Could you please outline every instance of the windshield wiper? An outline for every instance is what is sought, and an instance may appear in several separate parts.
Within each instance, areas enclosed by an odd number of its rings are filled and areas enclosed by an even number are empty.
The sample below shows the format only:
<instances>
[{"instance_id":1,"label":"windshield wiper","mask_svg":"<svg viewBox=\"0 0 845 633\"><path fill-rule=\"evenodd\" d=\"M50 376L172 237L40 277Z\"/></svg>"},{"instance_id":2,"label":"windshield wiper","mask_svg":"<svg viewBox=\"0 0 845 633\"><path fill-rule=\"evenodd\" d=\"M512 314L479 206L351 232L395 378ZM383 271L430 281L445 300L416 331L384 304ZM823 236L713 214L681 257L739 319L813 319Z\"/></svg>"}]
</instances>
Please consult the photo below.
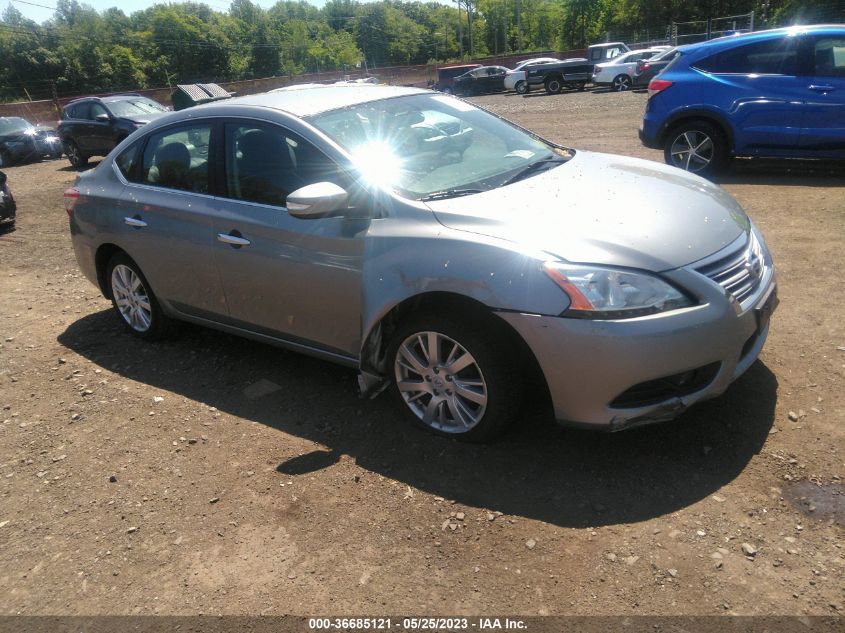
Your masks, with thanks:
<instances>
[{"instance_id":1,"label":"windshield wiper","mask_svg":"<svg viewBox=\"0 0 845 633\"><path fill-rule=\"evenodd\" d=\"M464 188L457 188L455 189L449 189L431 193L420 199L420 200L424 202L458 197L480 193L484 191L480 189Z\"/></svg>"},{"instance_id":2,"label":"windshield wiper","mask_svg":"<svg viewBox=\"0 0 845 633\"><path fill-rule=\"evenodd\" d=\"M560 156L554 156L539 160L524 167L518 171L512 176L504 181L498 186L505 186L521 180L538 171L549 168L567 161L567 159Z\"/></svg>"}]
</instances>

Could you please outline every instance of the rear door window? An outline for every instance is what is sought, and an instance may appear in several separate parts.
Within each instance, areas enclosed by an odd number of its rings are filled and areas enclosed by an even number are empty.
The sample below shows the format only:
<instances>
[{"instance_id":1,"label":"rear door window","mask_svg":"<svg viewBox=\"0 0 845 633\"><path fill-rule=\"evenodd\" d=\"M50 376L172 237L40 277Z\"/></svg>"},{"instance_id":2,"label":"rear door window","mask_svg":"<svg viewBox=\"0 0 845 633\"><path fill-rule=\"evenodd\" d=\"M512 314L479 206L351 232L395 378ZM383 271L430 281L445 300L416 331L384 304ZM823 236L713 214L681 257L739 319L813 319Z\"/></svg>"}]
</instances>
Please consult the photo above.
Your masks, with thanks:
<instances>
[{"instance_id":1,"label":"rear door window","mask_svg":"<svg viewBox=\"0 0 845 633\"><path fill-rule=\"evenodd\" d=\"M138 181L144 184L171 189L188 191L205 194L209 192L209 147L211 135L211 124L194 124L169 129L149 136L144 152Z\"/></svg>"},{"instance_id":2,"label":"rear door window","mask_svg":"<svg viewBox=\"0 0 845 633\"><path fill-rule=\"evenodd\" d=\"M814 44L814 54L815 76L822 77L832 77L845 78L845 37L834 37L830 38L824 38L816 40Z\"/></svg>"},{"instance_id":3,"label":"rear door window","mask_svg":"<svg viewBox=\"0 0 845 633\"><path fill-rule=\"evenodd\" d=\"M708 73L721 74L794 75L798 75L799 63L799 51L800 39L795 37L785 37L777 39L764 41L737 47L717 53L694 64L695 67Z\"/></svg>"},{"instance_id":4,"label":"rear door window","mask_svg":"<svg viewBox=\"0 0 845 633\"><path fill-rule=\"evenodd\" d=\"M90 102L84 102L72 106L70 115L69 116L70 118L83 120L89 118L90 106Z\"/></svg>"}]
</instances>

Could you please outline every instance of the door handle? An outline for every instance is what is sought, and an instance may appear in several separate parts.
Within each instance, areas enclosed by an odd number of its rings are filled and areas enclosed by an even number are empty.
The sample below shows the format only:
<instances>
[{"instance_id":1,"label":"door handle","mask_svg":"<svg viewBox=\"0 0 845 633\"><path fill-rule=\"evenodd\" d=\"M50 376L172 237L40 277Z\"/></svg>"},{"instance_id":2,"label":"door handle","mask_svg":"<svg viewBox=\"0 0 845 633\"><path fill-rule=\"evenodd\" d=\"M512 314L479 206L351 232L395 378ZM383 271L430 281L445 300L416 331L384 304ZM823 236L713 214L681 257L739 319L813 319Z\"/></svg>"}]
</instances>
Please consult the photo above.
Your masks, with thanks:
<instances>
[{"instance_id":1,"label":"door handle","mask_svg":"<svg viewBox=\"0 0 845 633\"><path fill-rule=\"evenodd\" d=\"M137 228L143 228L148 226L147 222L144 221L138 217L125 217L124 220L125 224Z\"/></svg>"},{"instance_id":2,"label":"door handle","mask_svg":"<svg viewBox=\"0 0 845 633\"><path fill-rule=\"evenodd\" d=\"M809 89L819 92L831 92L835 90L835 86L827 84L813 84L809 86Z\"/></svg>"},{"instance_id":3,"label":"door handle","mask_svg":"<svg viewBox=\"0 0 845 633\"><path fill-rule=\"evenodd\" d=\"M234 234L219 233L217 236L218 241L231 245L235 247L247 246L251 244L250 240Z\"/></svg>"}]
</instances>

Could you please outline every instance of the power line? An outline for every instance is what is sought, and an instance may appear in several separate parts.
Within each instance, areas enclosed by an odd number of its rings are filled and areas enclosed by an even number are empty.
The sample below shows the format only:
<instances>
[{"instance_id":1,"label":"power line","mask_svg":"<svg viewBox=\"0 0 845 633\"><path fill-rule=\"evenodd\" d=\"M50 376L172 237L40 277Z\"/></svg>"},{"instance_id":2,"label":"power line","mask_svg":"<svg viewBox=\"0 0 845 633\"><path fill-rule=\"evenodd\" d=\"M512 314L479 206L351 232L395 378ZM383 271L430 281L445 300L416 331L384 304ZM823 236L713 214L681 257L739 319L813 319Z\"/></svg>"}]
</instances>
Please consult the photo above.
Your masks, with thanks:
<instances>
[{"instance_id":1,"label":"power line","mask_svg":"<svg viewBox=\"0 0 845 633\"><path fill-rule=\"evenodd\" d=\"M10 0L13 2L26 5L43 8L50 9L54 11L58 11L58 8L54 6L50 6L36 3L25 0Z\"/></svg>"}]
</instances>

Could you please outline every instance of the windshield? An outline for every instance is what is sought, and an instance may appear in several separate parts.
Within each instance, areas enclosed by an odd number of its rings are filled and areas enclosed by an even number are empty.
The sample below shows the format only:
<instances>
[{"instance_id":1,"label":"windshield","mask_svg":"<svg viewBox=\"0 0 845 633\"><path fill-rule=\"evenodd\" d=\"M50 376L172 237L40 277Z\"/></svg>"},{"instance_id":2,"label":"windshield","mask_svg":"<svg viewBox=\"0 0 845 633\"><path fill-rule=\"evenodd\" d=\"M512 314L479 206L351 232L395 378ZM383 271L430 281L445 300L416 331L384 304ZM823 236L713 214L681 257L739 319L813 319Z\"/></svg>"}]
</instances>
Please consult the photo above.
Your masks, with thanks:
<instances>
[{"instance_id":1,"label":"windshield","mask_svg":"<svg viewBox=\"0 0 845 633\"><path fill-rule=\"evenodd\" d=\"M15 131L22 130L33 127L29 122L22 118L18 117L10 117L6 118L0 118L0 134L6 134Z\"/></svg>"},{"instance_id":2,"label":"windshield","mask_svg":"<svg viewBox=\"0 0 845 633\"><path fill-rule=\"evenodd\" d=\"M160 104L147 98L138 98L138 99L107 102L108 107L114 116L121 117L129 117L154 113L164 112L167 110Z\"/></svg>"},{"instance_id":3,"label":"windshield","mask_svg":"<svg viewBox=\"0 0 845 633\"><path fill-rule=\"evenodd\" d=\"M349 152L362 176L369 181L389 188L406 198L421 199L486 191L506 184L538 163L549 164L562 162L569 154L533 137L510 124L466 102L444 95L421 94L369 102L312 116L308 120Z\"/></svg>"}]
</instances>

